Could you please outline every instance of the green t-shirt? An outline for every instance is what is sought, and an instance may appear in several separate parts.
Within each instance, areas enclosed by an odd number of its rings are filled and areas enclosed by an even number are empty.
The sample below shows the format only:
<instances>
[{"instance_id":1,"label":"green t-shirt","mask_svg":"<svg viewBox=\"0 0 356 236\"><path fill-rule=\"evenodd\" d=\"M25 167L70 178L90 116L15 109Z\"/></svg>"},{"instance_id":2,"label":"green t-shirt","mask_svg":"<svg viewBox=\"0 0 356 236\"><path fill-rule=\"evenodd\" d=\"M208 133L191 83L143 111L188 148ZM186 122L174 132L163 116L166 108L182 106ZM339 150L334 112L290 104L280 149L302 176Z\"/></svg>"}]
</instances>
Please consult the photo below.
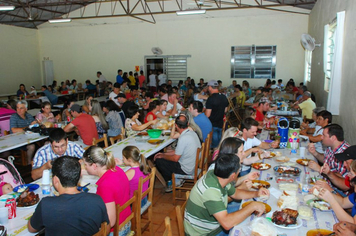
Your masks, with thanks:
<instances>
[{"instance_id":1,"label":"green t-shirt","mask_svg":"<svg viewBox=\"0 0 356 236\"><path fill-rule=\"evenodd\" d=\"M223 188L218 181L218 177L214 175L214 171L212 170L207 173L207 174L200 178L191 191L186 207L184 217L184 226L186 235L215 235L222 231L222 229L219 223L212 214L219 212L227 210L228 196L235 194L235 187L229 184Z\"/></svg>"}]
</instances>

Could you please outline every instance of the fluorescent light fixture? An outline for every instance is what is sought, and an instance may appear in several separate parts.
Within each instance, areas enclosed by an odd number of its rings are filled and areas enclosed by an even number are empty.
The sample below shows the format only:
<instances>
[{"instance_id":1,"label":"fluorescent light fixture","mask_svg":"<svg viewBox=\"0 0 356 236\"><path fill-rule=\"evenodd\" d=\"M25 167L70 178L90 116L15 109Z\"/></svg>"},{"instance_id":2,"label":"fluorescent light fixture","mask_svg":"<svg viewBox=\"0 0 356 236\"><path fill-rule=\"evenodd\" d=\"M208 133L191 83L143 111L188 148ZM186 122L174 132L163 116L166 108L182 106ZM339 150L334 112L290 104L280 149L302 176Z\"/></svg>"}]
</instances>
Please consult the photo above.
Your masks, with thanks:
<instances>
[{"instance_id":1,"label":"fluorescent light fixture","mask_svg":"<svg viewBox=\"0 0 356 236\"><path fill-rule=\"evenodd\" d=\"M175 13L179 16L180 15L185 15L200 14L205 14L206 12L206 10L187 10L183 11L178 11Z\"/></svg>"},{"instance_id":2,"label":"fluorescent light fixture","mask_svg":"<svg viewBox=\"0 0 356 236\"><path fill-rule=\"evenodd\" d=\"M72 19L70 18L65 18L61 19L51 19L47 21L50 23L68 23L72 21Z\"/></svg>"},{"instance_id":3,"label":"fluorescent light fixture","mask_svg":"<svg viewBox=\"0 0 356 236\"><path fill-rule=\"evenodd\" d=\"M15 6L0 6L0 11L11 11L15 9Z\"/></svg>"}]
</instances>

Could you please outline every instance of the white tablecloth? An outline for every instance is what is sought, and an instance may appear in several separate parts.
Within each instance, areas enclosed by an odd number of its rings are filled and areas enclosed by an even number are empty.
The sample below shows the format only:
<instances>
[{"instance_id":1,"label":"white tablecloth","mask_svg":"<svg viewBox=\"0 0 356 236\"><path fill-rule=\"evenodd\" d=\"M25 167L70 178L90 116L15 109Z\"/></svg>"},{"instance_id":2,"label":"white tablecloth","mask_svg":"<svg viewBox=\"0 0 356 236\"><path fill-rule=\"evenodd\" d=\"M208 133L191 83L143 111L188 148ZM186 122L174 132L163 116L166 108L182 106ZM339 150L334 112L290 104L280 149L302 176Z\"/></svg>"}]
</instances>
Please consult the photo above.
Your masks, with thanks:
<instances>
[{"instance_id":1,"label":"white tablecloth","mask_svg":"<svg viewBox=\"0 0 356 236\"><path fill-rule=\"evenodd\" d=\"M42 136L37 133L27 134L23 132L18 132L20 133L16 133L9 135L0 137L0 153L3 152L7 151L20 147L48 138L48 136Z\"/></svg>"}]
</instances>

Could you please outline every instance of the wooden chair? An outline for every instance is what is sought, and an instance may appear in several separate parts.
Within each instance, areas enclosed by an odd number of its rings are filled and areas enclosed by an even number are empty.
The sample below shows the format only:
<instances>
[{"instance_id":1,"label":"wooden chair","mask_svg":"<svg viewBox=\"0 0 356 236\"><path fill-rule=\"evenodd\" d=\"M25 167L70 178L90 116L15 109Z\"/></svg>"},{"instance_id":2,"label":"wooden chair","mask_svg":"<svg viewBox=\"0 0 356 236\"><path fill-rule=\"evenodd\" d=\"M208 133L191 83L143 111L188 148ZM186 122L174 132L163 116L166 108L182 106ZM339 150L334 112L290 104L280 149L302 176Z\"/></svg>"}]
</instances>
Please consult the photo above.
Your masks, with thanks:
<instances>
[{"instance_id":1,"label":"wooden chair","mask_svg":"<svg viewBox=\"0 0 356 236\"><path fill-rule=\"evenodd\" d=\"M113 145L119 140L120 141L124 139L124 135L122 134L112 137L110 137L110 141L111 145Z\"/></svg>"},{"instance_id":2,"label":"wooden chair","mask_svg":"<svg viewBox=\"0 0 356 236\"><path fill-rule=\"evenodd\" d=\"M129 199L124 205L120 206L120 204L117 204L116 207L116 222L114 228L114 236L118 236L119 234L120 229L124 227L130 220L131 222L131 229L135 229L136 225L136 220L135 213L136 215L137 197L137 192L136 190L132 198ZM132 206L131 210L131 214L126 218L127 219L120 224L119 225L120 215L120 214L125 208ZM131 233L133 232L132 230Z\"/></svg>"},{"instance_id":3,"label":"wooden chair","mask_svg":"<svg viewBox=\"0 0 356 236\"><path fill-rule=\"evenodd\" d=\"M196 158L195 165L194 174L192 175L185 175L172 173L172 180L173 200L173 204L175 204L176 200L185 200L185 198L181 197L180 198L181 192L182 191L189 191L194 186L197 181L201 176L203 171L203 157L200 157L201 151L205 148L203 147L201 148L197 148ZM186 182L180 187L176 187L176 178L178 179L182 179ZM178 194L176 193L178 190ZM204 142L203 145L205 145Z\"/></svg>"},{"instance_id":4,"label":"wooden chair","mask_svg":"<svg viewBox=\"0 0 356 236\"><path fill-rule=\"evenodd\" d=\"M136 227L137 225L136 234L139 236L149 227L150 233L151 236L155 235L154 234L153 229L153 193L155 177L156 169L155 167L151 169L151 172L146 178L142 179L142 176L139 181L137 197L138 199L136 206L136 211L137 209L136 216ZM142 216L147 210L147 221L143 227L141 227L141 224ZM148 182L146 181L149 181L149 186L147 190L143 192L142 193L144 183ZM147 195L147 203L143 206L141 206L141 200L146 197Z\"/></svg>"},{"instance_id":5,"label":"wooden chair","mask_svg":"<svg viewBox=\"0 0 356 236\"><path fill-rule=\"evenodd\" d=\"M95 234L92 236L107 236L107 222L103 222L101 225L101 227L99 231Z\"/></svg>"},{"instance_id":6,"label":"wooden chair","mask_svg":"<svg viewBox=\"0 0 356 236\"><path fill-rule=\"evenodd\" d=\"M27 158L27 151L25 150L11 150L11 155L15 157L15 161L14 163L18 165L25 166L29 165L31 163L28 163ZM10 134L10 131L4 130L4 134L5 136Z\"/></svg>"},{"instance_id":7,"label":"wooden chair","mask_svg":"<svg viewBox=\"0 0 356 236\"><path fill-rule=\"evenodd\" d=\"M186 200L183 204L182 206L178 205L177 205L175 209L176 209L176 215L178 227L178 235L181 236L185 236L184 227L184 213L185 209L189 196L190 191L187 191L186 194Z\"/></svg>"},{"instance_id":8,"label":"wooden chair","mask_svg":"<svg viewBox=\"0 0 356 236\"><path fill-rule=\"evenodd\" d=\"M213 131L211 131L208 135L205 141L205 149L204 158L205 156L206 160L204 160L204 168L203 168L206 172L208 168L208 167L212 161L211 155L212 153L210 149L212 141Z\"/></svg>"},{"instance_id":9,"label":"wooden chair","mask_svg":"<svg viewBox=\"0 0 356 236\"><path fill-rule=\"evenodd\" d=\"M223 124L221 137L223 137L224 133L227 128L227 118L226 118Z\"/></svg>"},{"instance_id":10,"label":"wooden chair","mask_svg":"<svg viewBox=\"0 0 356 236\"><path fill-rule=\"evenodd\" d=\"M231 127L238 127L238 126L242 121L242 119L239 113L240 106L235 106L232 100L233 99L228 98L228 102L229 104L226 115L226 118L228 122Z\"/></svg>"},{"instance_id":11,"label":"wooden chair","mask_svg":"<svg viewBox=\"0 0 356 236\"><path fill-rule=\"evenodd\" d=\"M80 101L85 99L85 93L83 92L77 92L77 100Z\"/></svg>"},{"instance_id":12,"label":"wooden chair","mask_svg":"<svg viewBox=\"0 0 356 236\"><path fill-rule=\"evenodd\" d=\"M104 142L104 148L107 148L109 146L108 143L107 134L103 134L103 137L99 139L97 139L93 138L93 140L92 145L97 146L98 143L103 142Z\"/></svg>"},{"instance_id":13,"label":"wooden chair","mask_svg":"<svg viewBox=\"0 0 356 236\"><path fill-rule=\"evenodd\" d=\"M172 230L170 221L170 217L167 216L165 219L165 230L163 234L163 236L172 236L173 234L172 235Z\"/></svg>"}]
</instances>

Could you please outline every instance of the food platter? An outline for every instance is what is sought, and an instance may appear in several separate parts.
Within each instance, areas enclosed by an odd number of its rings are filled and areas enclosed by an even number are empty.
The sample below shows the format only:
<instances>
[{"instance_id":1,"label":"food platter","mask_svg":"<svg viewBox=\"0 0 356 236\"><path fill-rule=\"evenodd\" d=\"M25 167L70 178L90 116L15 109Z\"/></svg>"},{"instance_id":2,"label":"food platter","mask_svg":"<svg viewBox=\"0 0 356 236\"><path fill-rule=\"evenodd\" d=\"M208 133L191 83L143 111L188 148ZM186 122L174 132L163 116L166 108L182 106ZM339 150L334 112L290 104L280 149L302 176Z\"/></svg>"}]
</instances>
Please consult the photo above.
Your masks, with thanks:
<instances>
[{"instance_id":1,"label":"food platter","mask_svg":"<svg viewBox=\"0 0 356 236\"><path fill-rule=\"evenodd\" d=\"M148 136L148 133L146 132L140 132L135 135L137 136Z\"/></svg>"},{"instance_id":2,"label":"food platter","mask_svg":"<svg viewBox=\"0 0 356 236\"><path fill-rule=\"evenodd\" d=\"M331 211L332 209L329 203L326 202L322 200L318 199L312 199L307 201L307 205L313 208L323 212L327 211Z\"/></svg>"},{"instance_id":3,"label":"food platter","mask_svg":"<svg viewBox=\"0 0 356 236\"><path fill-rule=\"evenodd\" d=\"M296 177L300 175L301 171L302 170L297 167L285 166L281 165L279 166L275 166L273 169L275 173L276 176L289 177Z\"/></svg>"},{"instance_id":4,"label":"food platter","mask_svg":"<svg viewBox=\"0 0 356 236\"><path fill-rule=\"evenodd\" d=\"M271 168L271 165L266 163L254 163L251 165L254 169L259 170L263 171L261 170L267 170Z\"/></svg>"},{"instance_id":5,"label":"food platter","mask_svg":"<svg viewBox=\"0 0 356 236\"><path fill-rule=\"evenodd\" d=\"M289 161L291 159L289 157L283 156L279 156L281 157L276 157L275 161L277 162L284 163Z\"/></svg>"},{"instance_id":6,"label":"food platter","mask_svg":"<svg viewBox=\"0 0 356 236\"><path fill-rule=\"evenodd\" d=\"M265 188L269 188L270 187L270 183L266 181L260 180L252 180L252 187L253 189L257 189L257 190L263 187Z\"/></svg>"},{"instance_id":7,"label":"food platter","mask_svg":"<svg viewBox=\"0 0 356 236\"><path fill-rule=\"evenodd\" d=\"M152 140L148 140L147 142L153 145L156 145L161 143L165 140L163 139L150 139Z\"/></svg>"},{"instance_id":8,"label":"food platter","mask_svg":"<svg viewBox=\"0 0 356 236\"><path fill-rule=\"evenodd\" d=\"M301 165L306 166L308 166L308 164L310 160L311 159L298 159L296 162Z\"/></svg>"},{"instance_id":9,"label":"food platter","mask_svg":"<svg viewBox=\"0 0 356 236\"><path fill-rule=\"evenodd\" d=\"M271 206L266 203L261 202L257 201L255 202L263 203L265 206L265 213L269 213L271 210ZM249 202L244 202L241 206L241 208L243 208L250 204L251 203L255 201L247 201Z\"/></svg>"},{"instance_id":10,"label":"food platter","mask_svg":"<svg viewBox=\"0 0 356 236\"><path fill-rule=\"evenodd\" d=\"M323 229L311 229L313 230L309 230L306 235L307 236L318 236L322 235L325 236L329 235L333 233L334 232L329 230Z\"/></svg>"},{"instance_id":11,"label":"food platter","mask_svg":"<svg viewBox=\"0 0 356 236\"><path fill-rule=\"evenodd\" d=\"M272 224L279 228L286 229L296 229L302 226L302 220L299 218L297 218L297 224L289 225L288 226L275 224L273 221Z\"/></svg>"}]
</instances>

